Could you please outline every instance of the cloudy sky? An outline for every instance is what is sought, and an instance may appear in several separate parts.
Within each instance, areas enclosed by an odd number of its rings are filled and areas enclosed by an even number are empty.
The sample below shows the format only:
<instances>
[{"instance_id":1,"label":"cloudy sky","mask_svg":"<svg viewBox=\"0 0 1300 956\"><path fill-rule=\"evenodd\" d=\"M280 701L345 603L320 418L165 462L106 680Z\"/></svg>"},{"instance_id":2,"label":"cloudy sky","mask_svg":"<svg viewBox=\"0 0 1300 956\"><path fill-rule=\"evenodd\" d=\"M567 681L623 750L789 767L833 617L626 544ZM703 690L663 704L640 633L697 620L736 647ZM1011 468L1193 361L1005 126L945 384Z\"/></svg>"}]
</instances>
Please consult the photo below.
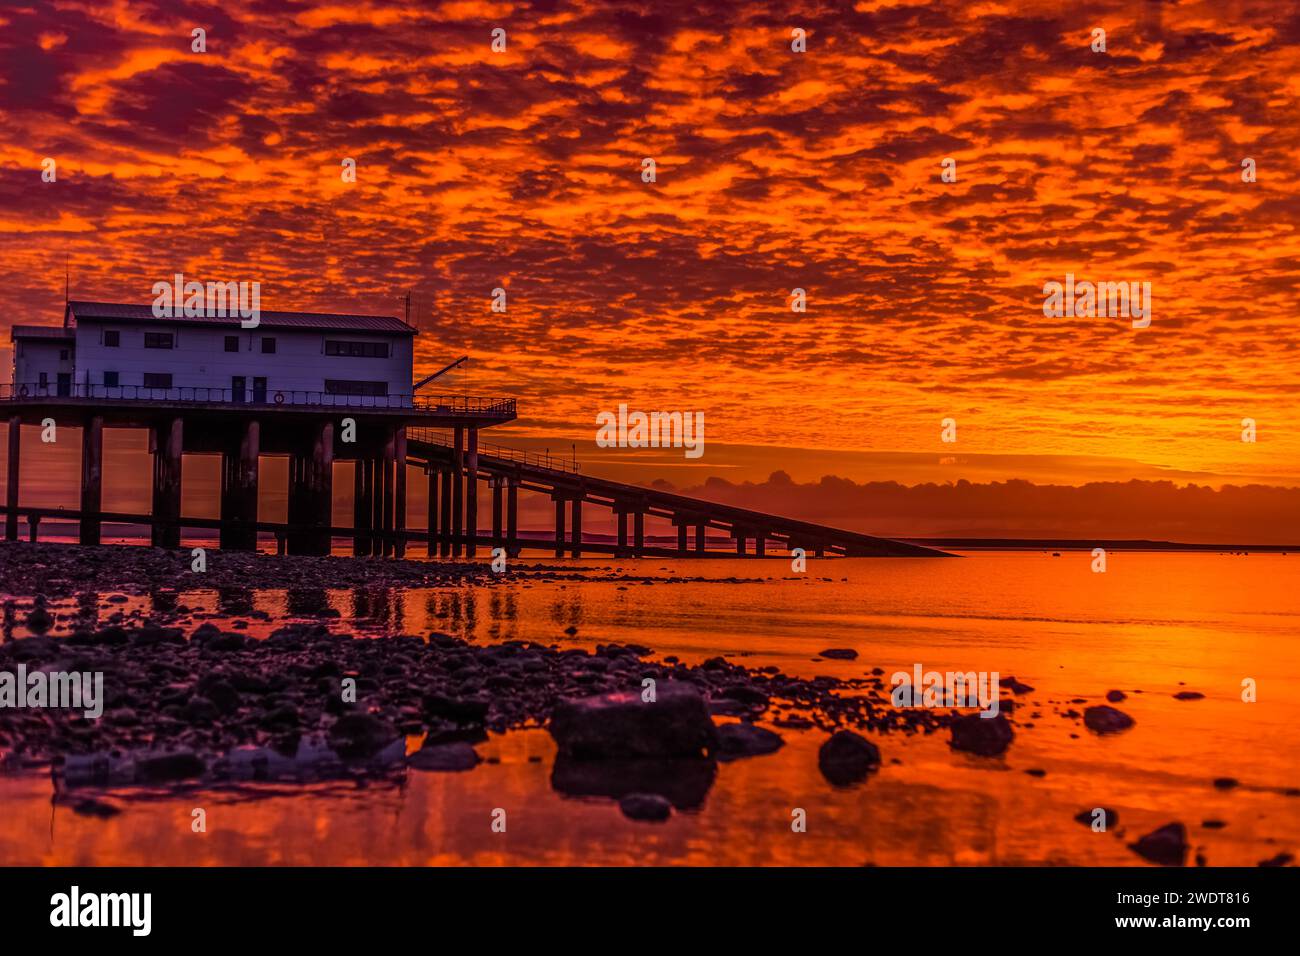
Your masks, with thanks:
<instances>
[{"instance_id":1,"label":"cloudy sky","mask_svg":"<svg viewBox=\"0 0 1300 956\"><path fill-rule=\"evenodd\" d=\"M1279 2L763 3L350 3L19 0L0 9L0 322L57 323L68 256L74 298L149 303L152 283L172 276L262 282L262 307L402 314L401 293L414 288L421 324L419 374L469 353L458 389L520 397L521 421L499 441L571 449L595 472L697 485L710 476L760 480L780 468L801 481L831 475L904 481L1025 478L1067 484L1126 477L1300 485L1300 338L1297 334L1300 10ZM701 460L596 449L595 414L624 402L634 409L704 411L708 449ZM1043 284L1069 274L1094 281L1151 282L1151 326L1135 330L1127 317L1044 318ZM957 443L941 443L941 419L957 421ZM1245 417L1257 421L1258 443L1239 440ZM507 313L490 311L495 287L507 289ZM41 182L44 158L57 161L57 183ZM806 289L806 312L791 311L792 289ZM356 183L341 180L343 159L356 160ZM191 51L196 27L206 30L206 53ZM806 53L791 50L794 29L806 30ZM1245 158L1254 159L1257 182L1242 182ZM492 51L493 29L505 30L506 51ZM956 182L942 180L944 159L955 160ZM1106 53L1092 50L1096 28L1105 29ZM644 159L655 160L655 182L643 181Z\"/></svg>"}]
</instances>

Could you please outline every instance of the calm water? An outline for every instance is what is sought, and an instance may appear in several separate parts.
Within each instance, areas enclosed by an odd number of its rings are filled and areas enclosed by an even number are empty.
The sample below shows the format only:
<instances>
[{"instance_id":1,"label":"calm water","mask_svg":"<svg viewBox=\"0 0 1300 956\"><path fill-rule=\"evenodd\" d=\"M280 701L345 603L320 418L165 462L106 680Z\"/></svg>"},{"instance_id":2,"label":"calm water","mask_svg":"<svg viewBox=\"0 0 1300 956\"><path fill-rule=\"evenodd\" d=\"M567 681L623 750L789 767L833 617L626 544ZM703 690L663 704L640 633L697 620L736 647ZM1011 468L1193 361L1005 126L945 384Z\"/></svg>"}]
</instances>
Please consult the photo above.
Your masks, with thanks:
<instances>
[{"instance_id":1,"label":"calm water","mask_svg":"<svg viewBox=\"0 0 1300 956\"><path fill-rule=\"evenodd\" d=\"M1300 781L1300 555L1111 554L1107 574L1092 574L1090 554L975 553L959 560L852 559L809 563L808 574L794 575L782 561L585 560L568 564L593 575L606 568L655 577L655 581L519 582L488 589L459 588L382 592L186 591L179 600L205 614L234 619L243 600L281 620L322 599L344 615L338 626L360 633L443 631L483 642L520 639L584 647L611 640L640 643L690 662L721 654L750 666L776 665L789 674L859 676L873 668L998 671L1037 688L1019 701L1017 739L1003 758L979 758L950 751L946 738L878 737L886 765L861 786L835 790L816 768L823 732L780 729L787 746L775 754L720 765L698 812L677 812L667 824L633 823L609 799L568 797L552 787L553 743L543 730L496 735L477 749L489 761L466 773L408 772L397 784L244 787L187 793L95 792L124 811L104 820L52 806L49 775L0 776L0 860L16 864L836 864L1146 864L1124 844L1168 822L1180 821L1209 865L1251 865L1286 851L1300 856L1300 796L1287 795ZM1100 702L1111 688L1130 693L1120 706L1138 722L1125 734L1100 738L1060 712ZM1097 805L1119 810L1119 828L1097 834L1071 818ZM855 647L858 661L812 660L827 647ZM148 608L148 598L116 603L97 595L103 613ZM192 808L207 810L208 833L190 832ZM807 833L791 832L793 809L807 811ZM1245 677L1258 683L1257 703L1240 700ZM506 810L506 833L492 832L492 812ZM250 621L249 634L269 631L281 622ZM1234 790L1215 789L1215 777L1238 777ZM1203 692L1203 700L1174 700L1180 689Z\"/></svg>"}]
</instances>

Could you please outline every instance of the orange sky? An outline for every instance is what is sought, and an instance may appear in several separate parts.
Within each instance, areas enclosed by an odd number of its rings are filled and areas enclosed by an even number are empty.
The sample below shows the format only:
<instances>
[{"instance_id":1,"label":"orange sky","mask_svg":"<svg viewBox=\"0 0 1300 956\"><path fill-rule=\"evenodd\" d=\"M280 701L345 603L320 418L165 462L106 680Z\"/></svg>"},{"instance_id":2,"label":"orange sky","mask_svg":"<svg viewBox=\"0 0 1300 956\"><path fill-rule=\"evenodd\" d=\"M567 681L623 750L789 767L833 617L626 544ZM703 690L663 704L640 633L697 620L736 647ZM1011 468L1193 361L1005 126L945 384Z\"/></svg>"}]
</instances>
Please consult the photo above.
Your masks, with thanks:
<instances>
[{"instance_id":1,"label":"orange sky","mask_svg":"<svg viewBox=\"0 0 1300 956\"><path fill-rule=\"evenodd\" d=\"M779 468L806 482L827 474L908 482L1022 477L1070 484L1129 477L1300 484L1300 353L1295 332L1300 250L1294 156L1300 155L1300 12L1276 2L861 4L663 3L187 4L60 0L0 9L0 313L4 322L55 323L61 318L64 254L71 255L74 298L149 302L152 283L172 276L262 282L262 307L400 313L399 293L415 287L431 305L417 375L468 352L473 362L457 388L520 398L521 422L495 440L570 450L593 472L698 486L710 475L760 480ZM705 412L704 458L595 448L595 415L618 407ZM1042 285L1067 273L1098 281L1151 282L1151 327L1134 330L1126 318L1044 319ZM508 313L489 311L495 286L508 288ZM957 444L940 442L942 418L957 419ZM1242 418L1257 420L1259 442L1240 442ZM207 29L207 53L190 52L193 27ZM791 28L807 30L807 53L791 52ZM789 310L793 288L807 289L807 313ZM41 182L42 158L57 160L57 183ZM341 182L342 158L357 160L357 183ZM1089 49L1094 27L1107 30L1107 53ZM492 28L507 30L507 52L491 52ZM1242 183L1240 162L1255 159L1259 181ZM943 158L957 160L957 182L940 180ZM642 182L643 158L656 159L657 183Z\"/></svg>"}]
</instances>

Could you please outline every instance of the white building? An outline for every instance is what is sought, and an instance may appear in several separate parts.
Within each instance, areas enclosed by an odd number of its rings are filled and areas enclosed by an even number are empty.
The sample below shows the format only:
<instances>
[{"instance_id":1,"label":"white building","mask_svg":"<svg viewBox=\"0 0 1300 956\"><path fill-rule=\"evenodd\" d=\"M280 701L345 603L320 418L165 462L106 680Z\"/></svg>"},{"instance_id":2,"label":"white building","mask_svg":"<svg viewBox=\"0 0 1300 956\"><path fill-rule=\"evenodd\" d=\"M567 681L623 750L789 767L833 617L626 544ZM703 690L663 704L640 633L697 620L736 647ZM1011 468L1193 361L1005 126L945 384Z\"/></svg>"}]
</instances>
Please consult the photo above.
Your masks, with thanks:
<instances>
[{"instance_id":1,"label":"white building","mask_svg":"<svg viewBox=\"0 0 1300 956\"><path fill-rule=\"evenodd\" d=\"M151 306L69 301L62 327L13 326L14 393L113 398L164 398L285 404L318 403L323 395L368 396L393 405L412 394L414 328L394 317L262 311L257 328L243 329L238 318L190 317L155 318Z\"/></svg>"}]
</instances>

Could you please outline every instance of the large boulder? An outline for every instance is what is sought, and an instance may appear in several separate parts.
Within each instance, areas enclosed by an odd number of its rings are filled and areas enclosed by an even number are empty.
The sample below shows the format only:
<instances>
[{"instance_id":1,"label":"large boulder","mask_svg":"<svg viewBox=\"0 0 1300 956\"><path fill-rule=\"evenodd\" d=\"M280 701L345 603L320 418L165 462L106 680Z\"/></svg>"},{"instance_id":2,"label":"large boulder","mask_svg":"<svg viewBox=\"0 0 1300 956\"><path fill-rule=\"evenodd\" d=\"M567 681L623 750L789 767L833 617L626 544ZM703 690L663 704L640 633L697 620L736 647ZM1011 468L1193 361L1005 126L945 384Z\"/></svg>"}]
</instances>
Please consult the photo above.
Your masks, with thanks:
<instances>
[{"instance_id":1,"label":"large boulder","mask_svg":"<svg viewBox=\"0 0 1300 956\"><path fill-rule=\"evenodd\" d=\"M843 730L836 732L821 745L818 756L818 765L824 777L835 786L848 786L865 779L870 771L879 767L881 762L880 752L877 746L854 732Z\"/></svg>"},{"instance_id":2,"label":"large boulder","mask_svg":"<svg viewBox=\"0 0 1300 956\"><path fill-rule=\"evenodd\" d=\"M653 701L644 701L640 691L612 692L590 697L562 701L553 712L549 729L562 754L578 758L691 757L714 751L718 745L717 732L703 698L693 685L672 681L659 684Z\"/></svg>"},{"instance_id":3,"label":"large boulder","mask_svg":"<svg viewBox=\"0 0 1300 956\"><path fill-rule=\"evenodd\" d=\"M961 717L953 721L950 727L951 737L950 746L954 749L972 753L983 756L996 756L1006 751L1014 736L1011 726L1004 715L1000 713L990 719L977 714L972 714Z\"/></svg>"},{"instance_id":4,"label":"large boulder","mask_svg":"<svg viewBox=\"0 0 1300 956\"><path fill-rule=\"evenodd\" d=\"M1085 726L1096 733L1102 734L1117 733L1132 727L1135 722L1133 718L1124 712L1106 705L1090 706L1084 710L1083 719Z\"/></svg>"},{"instance_id":5,"label":"large boulder","mask_svg":"<svg viewBox=\"0 0 1300 956\"><path fill-rule=\"evenodd\" d=\"M1170 823L1142 837L1135 842L1128 844L1130 848L1143 857L1160 865L1173 866L1183 866L1188 850L1185 827L1180 823Z\"/></svg>"}]
</instances>

